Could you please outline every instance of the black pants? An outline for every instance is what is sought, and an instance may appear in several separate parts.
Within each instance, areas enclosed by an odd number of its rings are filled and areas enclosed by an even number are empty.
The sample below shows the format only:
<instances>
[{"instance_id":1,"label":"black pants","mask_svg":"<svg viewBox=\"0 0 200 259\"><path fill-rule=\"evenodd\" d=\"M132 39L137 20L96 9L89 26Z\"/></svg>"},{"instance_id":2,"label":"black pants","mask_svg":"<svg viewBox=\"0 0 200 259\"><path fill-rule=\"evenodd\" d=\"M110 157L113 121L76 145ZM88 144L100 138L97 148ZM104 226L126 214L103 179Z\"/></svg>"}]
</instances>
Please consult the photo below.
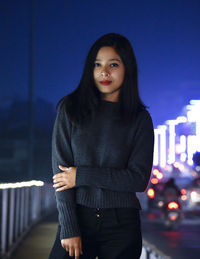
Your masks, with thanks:
<instances>
[{"instance_id":1,"label":"black pants","mask_svg":"<svg viewBox=\"0 0 200 259\"><path fill-rule=\"evenodd\" d=\"M140 214L138 209L132 208L97 209L89 208L81 205L77 205L77 212L81 234L83 249L83 255L80 256L80 259L95 259L96 255L100 259L139 259L141 254L142 248L142 238L141 231ZM58 226L58 230L55 242L50 255L48 259L71 259L75 257L70 257L68 252L61 246L60 233L60 226Z\"/></svg>"}]
</instances>

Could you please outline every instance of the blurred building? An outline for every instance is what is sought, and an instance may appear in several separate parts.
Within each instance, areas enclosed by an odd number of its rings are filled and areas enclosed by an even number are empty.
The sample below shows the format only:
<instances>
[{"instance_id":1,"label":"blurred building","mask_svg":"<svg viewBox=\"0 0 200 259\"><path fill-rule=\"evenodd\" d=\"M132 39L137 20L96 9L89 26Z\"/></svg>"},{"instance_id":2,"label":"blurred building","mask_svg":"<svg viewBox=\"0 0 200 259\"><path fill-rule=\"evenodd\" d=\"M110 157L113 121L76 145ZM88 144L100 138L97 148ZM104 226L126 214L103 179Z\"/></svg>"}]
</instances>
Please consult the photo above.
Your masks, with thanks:
<instances>
[{"instance_id":1,"label":"blurred building","mask_svg":"<svg viewBox=\"0 0 200 259\"><path fill-rule=\"evenodd\" d=\"M15 98L10 104L9 106L4 107L0 106L0 166L1 182L30 180L28 172L29 164L28 151L29 147L28 128L28 102L19 98ZM33 178L36 180L41 180L48 181L52 179L51 168L51 138L55 114L53 104L43 99L39 98L34 103L34 133L33 168Z\"/></svg>"},{"instance_id":2,"label":"blurred building","mask_svg":"<svg viewBox=\"0 0 200 259\"><path fill-rule=\"evenodd\" d=\"M163 125L159 125L154 131L155 135L154 154L154 160L153 162L154 166L158 166L164 168L168 164L173 164L176 162L180 162L185 163L191 166L193 165L193 154L196 152L200 152L200 100L191 100L189 104L184 107L180 116L175 119L171 120L167 120Z\"/></svg>"}]
</instances>

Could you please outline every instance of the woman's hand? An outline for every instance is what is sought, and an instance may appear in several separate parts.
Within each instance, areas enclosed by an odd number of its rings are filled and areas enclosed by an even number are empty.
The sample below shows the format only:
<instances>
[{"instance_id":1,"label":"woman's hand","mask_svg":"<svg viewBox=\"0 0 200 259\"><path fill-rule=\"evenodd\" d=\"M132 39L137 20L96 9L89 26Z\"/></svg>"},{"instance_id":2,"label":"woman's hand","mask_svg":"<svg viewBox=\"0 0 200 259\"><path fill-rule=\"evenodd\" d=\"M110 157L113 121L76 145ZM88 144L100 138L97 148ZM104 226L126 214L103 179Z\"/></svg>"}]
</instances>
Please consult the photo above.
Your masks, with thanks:
<instances>
[{"instance_id":1,"label":"woman's hand","mask_svg":"<svg viewBox=\"0 0 200 259\"><path fill-rule=\"evenodd\" d=\"M80 255L83 254L82 247L82 241L80 236L76 236L78 237L75 237L64 239L61 240L61 244L64 249L69 252L69 256L75 256L75 259L79 259Z\"/></svg>"},{"instance_id":2,"label":"woman's hand","mask_svg":"<svg viewBox=\"0 0 200 259\"><path fill-rule=\"evenodd\" d=\"M54 188L61 187L55 190L57 191L61 191L72 188L75 186L76 175L76 171L77 167L66 167L59 165L59 167L63 172L55 174L53 177L53 180L54 184L53 186Z\"/></svg>"}]
</instances>

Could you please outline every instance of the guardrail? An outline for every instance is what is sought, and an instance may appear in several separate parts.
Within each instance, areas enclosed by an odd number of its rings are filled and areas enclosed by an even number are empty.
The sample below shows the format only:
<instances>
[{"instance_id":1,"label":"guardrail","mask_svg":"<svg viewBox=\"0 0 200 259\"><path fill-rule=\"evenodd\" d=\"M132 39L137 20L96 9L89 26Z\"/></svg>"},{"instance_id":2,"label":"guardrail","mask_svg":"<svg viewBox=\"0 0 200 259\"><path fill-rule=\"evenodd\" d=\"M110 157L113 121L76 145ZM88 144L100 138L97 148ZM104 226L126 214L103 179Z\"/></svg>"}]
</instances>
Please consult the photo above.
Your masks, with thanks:
<instances>
[{"instance_id":1,"label":"guardrail","mask_svg":"<svg viewBox=\"0 0 200 259\"><path fill-rule=\"evenodd\" d=\"M13 252L30 229L33 225L37 223L40 219L49 213L56 208L55 197L55 193L52 184L45 183L41 181L28 181L30 182L8 183L0 184L0 196L1 222L0 253L0 258L5 259L10 257ZM143 243L142 252L140 259L171 259L171 258L158 249L152 244L143 239Z\"/></svg>"},{"instance_id":2,"label":"guardrail","mask_svg":"<svg viewBox=\"0 0 200 259\"><path fill-rule=\"evenodd\" d=\"M0 184L0 195L1 223L0 258L9 258L22 239L27 233L33 225L37 223L40 219L49 213L56 208L55 200L54 195L54 189L52 188L52 184L48 184L41 181L27 181L29 182L7 183Z\"/></svg>"},{"instance_id":3,"label":"guardrail","mask_svg":"<svg viewBox=\"0 0 200 259\"><path fill-rule=\"evenodd\" d=\"M171 257L165 254L161 251L154 245L150 243L143 239L143 243L142 252L140 259L172 259Z\"/></svg>"}]
</instances>

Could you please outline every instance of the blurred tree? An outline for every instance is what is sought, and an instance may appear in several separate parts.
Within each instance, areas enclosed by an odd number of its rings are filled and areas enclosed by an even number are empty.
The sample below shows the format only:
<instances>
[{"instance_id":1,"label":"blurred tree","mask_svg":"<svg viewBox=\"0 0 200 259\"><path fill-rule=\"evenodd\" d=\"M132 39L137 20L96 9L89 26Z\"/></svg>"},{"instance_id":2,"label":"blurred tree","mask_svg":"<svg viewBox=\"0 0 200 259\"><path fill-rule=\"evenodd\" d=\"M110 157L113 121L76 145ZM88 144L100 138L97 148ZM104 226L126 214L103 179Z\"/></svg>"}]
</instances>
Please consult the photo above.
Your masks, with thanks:
<instances>
[{"instance_id":1,"label":"blurred tree","mask_svg":"<svg viewBox=\"0 0 200 259\"><path fill-rule=\"evenodd\" d=\"M194 152L193 158L193 162L194 162L196 166L200 166L200 152L196 152L195 154Z\"/></svg>"}]
</instances>

